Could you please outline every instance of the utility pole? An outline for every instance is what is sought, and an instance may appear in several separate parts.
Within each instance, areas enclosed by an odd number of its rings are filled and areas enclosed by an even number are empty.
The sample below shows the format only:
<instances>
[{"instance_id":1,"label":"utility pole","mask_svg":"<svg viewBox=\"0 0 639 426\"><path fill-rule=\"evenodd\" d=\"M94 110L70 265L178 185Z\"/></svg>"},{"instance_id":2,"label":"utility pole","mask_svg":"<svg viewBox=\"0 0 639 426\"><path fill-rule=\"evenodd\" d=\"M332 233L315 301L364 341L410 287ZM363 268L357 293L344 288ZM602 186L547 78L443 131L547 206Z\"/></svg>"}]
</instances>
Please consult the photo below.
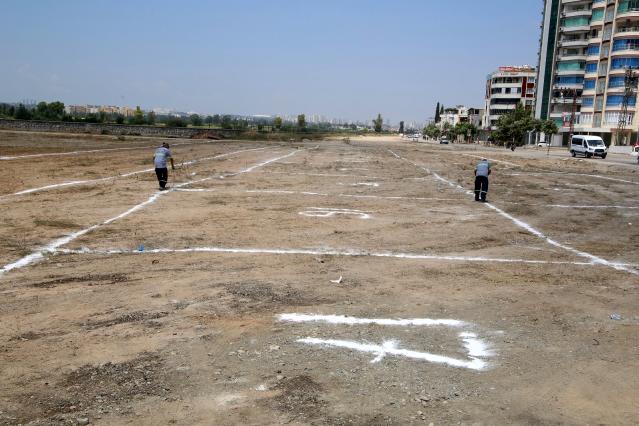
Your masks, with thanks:
<instances>
[{"instance_id":1,"label":"utility pole","mask_svg":"<svg viewBox=\"0 0 639 426\"><path fill-rule=\"evenodd\" d=\"M577 102L577 89L563 89L561 92L562 96L564 99L568 96L572 97L572 101L570 117L569 122L569 137L568 144L570 144L573 136L576 118Z\"/></svg>"},{"instance_id":2,"label":"utility pole","mask_svg":"<svg viewBox=\"0 0 639 426\"><path fill-rule=\"evenodd\" d=\"M617 131L617 145L620 146L624 144L626 128L630 121L630 115L628 111L629 103L632 98L636 96L638 78L631 67L626 69L624 81L624 94L622 104L622 108L619 117Z\"/></svg>"}]
</instances>

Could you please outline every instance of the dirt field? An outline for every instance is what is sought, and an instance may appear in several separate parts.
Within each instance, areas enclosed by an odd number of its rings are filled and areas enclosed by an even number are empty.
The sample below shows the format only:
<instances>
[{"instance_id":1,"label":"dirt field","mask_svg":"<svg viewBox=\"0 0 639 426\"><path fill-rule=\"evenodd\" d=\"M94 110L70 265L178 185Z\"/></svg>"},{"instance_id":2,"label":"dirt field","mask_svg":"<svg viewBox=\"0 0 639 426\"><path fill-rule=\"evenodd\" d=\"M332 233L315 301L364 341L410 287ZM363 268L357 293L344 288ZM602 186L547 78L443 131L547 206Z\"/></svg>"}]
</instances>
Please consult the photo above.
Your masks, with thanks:
<instances>
[{"instance_id":1,"label":"dirt field","mask_svg":"<svg viewBox=\"0 0 639 426\"><path fill-rule=\"evenodd\" d=\"M639 423L639 172L633 168L607 164L605 160L532 159L510 152L463 146L446 147L395 140L326 141L300 144L171 140L179 169L171 174L170 191L158 192L150 158L158 140L0 133L0 163L4 180L0 188L0 366L0 424L176 424L180 425L287 424L368 425L397 424L635 424ZM474 202L471 194L474 164L485 155L494 166L488 205Z\"/></svg>"}]
</instances>

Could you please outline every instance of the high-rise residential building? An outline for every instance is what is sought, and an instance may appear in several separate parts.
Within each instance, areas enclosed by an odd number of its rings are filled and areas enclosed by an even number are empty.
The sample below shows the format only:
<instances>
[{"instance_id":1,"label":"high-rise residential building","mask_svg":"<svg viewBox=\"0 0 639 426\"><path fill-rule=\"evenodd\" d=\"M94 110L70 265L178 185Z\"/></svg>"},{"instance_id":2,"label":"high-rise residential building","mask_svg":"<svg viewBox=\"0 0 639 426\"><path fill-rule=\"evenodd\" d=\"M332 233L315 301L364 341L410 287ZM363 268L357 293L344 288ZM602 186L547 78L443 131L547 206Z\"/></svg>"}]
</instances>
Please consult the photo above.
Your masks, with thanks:
<instances>
[{"instance_id":1,"label":"high-rise residential building","mask_svg":"<svg viewBox=\"0 0 639 426\"><path fill-rule=\"evenodd\" d=\"M628 144L632 140L636 140L638 121L635 116L636 96L624 96L626 90L625 77L626 69L639 69L639 0L545 0L539 56L536 114L537 118L554 120L560 128L561 133L554 142L566 144L571 130L575 133L585 133L601 136L608 143ZM630 131L630 139L617 140L615 136L621 118Z\"/></svg>"},{"instance_id":2,"label":"high-rise residential building","mask_svg":"<svg viewBox=\"0 0 639 426\"><path fill-rule=\"evenodd\" d=\"M501 67L496 71L488 75L486 84L485 107L485 112L482 124L482 127L487 130L494 130L496 123L500 116L514 110L519 103L532 111L535 104L535 88L537 73L534 67L526 65L522 66L505 66Z\"/></svg>"}]
</instances>

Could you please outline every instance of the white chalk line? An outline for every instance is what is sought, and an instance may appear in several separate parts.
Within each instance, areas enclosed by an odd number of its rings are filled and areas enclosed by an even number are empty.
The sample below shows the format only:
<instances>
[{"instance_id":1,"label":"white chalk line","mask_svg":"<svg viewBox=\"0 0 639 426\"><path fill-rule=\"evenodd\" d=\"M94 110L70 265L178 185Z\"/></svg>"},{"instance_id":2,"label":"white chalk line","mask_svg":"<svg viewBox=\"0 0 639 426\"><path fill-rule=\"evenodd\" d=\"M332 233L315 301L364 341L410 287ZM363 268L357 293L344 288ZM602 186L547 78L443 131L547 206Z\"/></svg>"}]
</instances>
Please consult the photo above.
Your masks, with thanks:
<instances>
[{"instance_id":1,"label":"white chalk line","mask_svg":"<svg viewBox=\"0 0 639 426\"><path fill-rule=\"evenodd\" d=\"M309 207L308 210L303 211L298 214L300 215L310 217L330 218L334 217L338 215L350 215L357 216L363 220L367 220L372 218L370 212L366 212L358 210L348 209L331 208L319 207Z\"/></svg>"},{"instance_id":2,"label":"white chalk line","mask_svg":"<svg viewBox=\"0 0 639 426\"><path fill-rule=\"evenodd\" d=\"M154 168L146 169L98 179L73 181L49 185L41 187L24 190L11 194L0 196L0 200L6 199L12 197L68 187L68 186L85 185L90 185L116 179L129 177L140 174L154 172ZM183 166L187 166L210 160L218 159L242 153L263 150L267 148L255 148L253 149L241 150L209 157L198 159L177 164L177 167Z\"/></svg>"},{"instance_id":3,"label":"white chalk line","mask_svg":"<svg viewBox=\"0 0 639 426\"><path fill-rule=\"evenodd\" d=\"M307 322L318 322L339 325L368 325L372 324L386 326L439 326L458 327L467 326L468 324L462 321L450 319L431 319L427 318L407 319L371 319L340 315L328 315L300 314L294 313L292 314L281 314L277 316L278 320L284 322L304 323Z\"/></svg>"},{"instance_id":4,"label":"white chalk line","mask_svg":"<svg viewBox=\"0 0 639 426\"><path fill-rule=\"evenodd\" d=\"M627 267L621 264L608 261L602 258L586 252L580 251L574 248L556 241L547 236L532 226L521 220L516 218L490 203L483 203L481 204L491 209L511 221L516 225L552 245L570 252L580 257L590 259L592 264L598 264L610 267L616 270L625 272L639 276L639 271ZM452 187L463 191L467 194L473 194L473 192L467 190L459 185L433 173L436 178L446 183ZM395 157L402 159L419 167L425 170L425 168L404 158L389 150Z\"/></svg>"},{"instance_id":5,"label":"white chalk line","mask_svg":"<svg viewBox=\"0 0 639 426\"><path fill-rule=\"evenodd\" d=\"M63 152L32 154L9 156L0 156L0 161L6 161L24 159L55 156L70 156L91 153L119 151L134 150L151 149L157 146L155 145L148 145L144 146L113 148L108 148L88 150L84 150ZM188 145L205 145L206 143L199 142L201 143L182 143L172 144L172 147Z\"/></svg>"},{"instance_id":6,"label":"white chalk line","mask_svg":"<svg viewBox=\"0 0 639 426\"><path fill-rule=\"evenodd\" d=\"M347 194L333 194L313 192L303 191L275 190L246 190L247 193L269 194L278 195L299 195L310 196L333 197L369 199L403 200L416 201L463 201L457 198L447 198L425 197L388 196L369 195Z\"/></svg>"},{"instance_id":7,"label":"white chalk line","mask_svg":"<svg viewBox=\"0 0 639 426\"><path fill-rule=\"evenodd\" d=\"M552 204L539 204L525 203L506 201L500 201L503 203L509 204L526 206L543 207L558 208L565 209L602 209L639 210L639 206L633 206L611 205L574 205Z\"/></svg>"},{"instance_id":8,"label":"white chalk line","mask_svg":"<svg viewBox=\"0 0 639 426\"><path fill-rule=\"evenodd\" d=\"M338 183L338 185L343 186L351 186L356 187L360 186L369 187L380 187L380 184L376 182L359 182L357 183L348 184L342 183Z\"/></svg>"},{"instance_id":9,"label":"white chalk line","mask_svg":"<svg viewBox=\"0 0 639 426\"><path fill-rule=\"evenodd\" d=\"M296 175L308 176L313 177L347 177L351 178L374 179L382 179L379 177L359 175L335 174L321 173L314 173L292 172L286 172L268 171L264 171L261 173L270 174Z\"/></svg>"},{"instance_id":10,"label":"white chalk line","mask_svg":"<svg viewBox=\"0 0 639 426\"><path fill-rule=\"evenodd\" d=\"M430 261L439 261L481 263L516 264L543 265L601 266L600 264L592 262L535 260L531 259L511 258L498 258L478 256L459 256L390 252L379 252L356 249L332 249L328 248L308 249L260 248L207 247L192 247L179 249L166 248L146 249L142 252L137 250L115 249L98 250L86 248L76 250L68 249L58 249L54 252L65 254L124 255L151 254L189 253L209 253L283 255L331 256L340 257L362 257L385 258ZM639 265L623 263L615 263L615 265L627 267L639 267Z\"/></svg>"},{"instance_id":11,"label":"white chalk line","mask_svg":"<svg viewBox=\"0 0 639 426\"><path fill-rule=\"evenodd\" d=\"M318 346L344 348L366 353L371 353L376 356L370 363L379 363L388 355L403 357L461 368L477 370L484 370L488 364L483 358L490 357L494 355L485 342L479 339L475 333L463 332L458 335L463 341L469 360L462 360L435 354L399 348L399 343L393 340L386 341L379 345L343 340L314 338L310 337L300 339L296 342ZM321 322L333 325L347 325L351 326L368 325L415 327L424 326L428 327L443 326L458 328L471 325L461 321L449 319L431 319L427 318L407 319L374 319L351 317L340 315L326 315L298 314L283 314L278 316L278 321L300 323Z\"/></svg>"},{"instance_id":12,"label":"white chalk line","mask_svg":"<svg viewBox=\"0 0 639 426\"><path fill-rule=\"evenodd\" d=\"M613 178L605 176L599 175L588 174L572 172L521 172L517 173L504 174L510 176L532 176L555 175L560 175L575 176L588 177L606 180L624 183L639 185L639 182L632 181L618 178Z\"/></svg>"},{"instance_id":13,"label":"white chalk line","mask_svg":"<svg viewBox=\"0 0 639 426\"><path fill-rule=\"evenodd\" d=\"M477 155L460 153L460 155L470 157L481 159L486 159L495 163L499 163L504 164L515 167L522 167L524 166L518 164L502 160L499 160L483 156L479 156Z\"/></svg>"},{"instance_id":14,"label":"white chalk line","mask_svg":"<svg viewBox=\"0 0 639 426\"><path fill-rule=\"evenodd\" d=\"M202 192L219 192L215 189L197 188L192 189L178 188L174 190L177 192L195 192L193 193Z\"/></svg>"},{"instance_id":15,"label":"white chalk line","mask_svg":"<svg viewBox=\"0 0 639 426\"><path fill-rule=\"evenodd\" d=\"M114 222L138 211L155 202L162 196L174 191L173 188L163 192L157 192L142 203L138 204L121 214L107 220L99 224L93 225L85 229L78 231L57 239L14 262L3 266L0 270L0 277L7 272L24 267L44 259L48 253L54 252L63 246L80 237L90 232ZM289 154L262 162L236 173L231 173L226 176L236 176L244 173L248 173L259 167L262 167L271 163L292 156L299 151L294 151ZM179 184L173 187L176 189L210 180L216 177L209 177Z\"/></svg>"},{"instance_id":16,"label":"white chalk line","mask_svg":"<svg viewBox=\"0 0 639 426\"><path fill-rule=\"evenodd\" d=\"M483 370L487 367L487 362L477 357L471 357L469 361L461 360L441 355L399 348L397 342L393 341L387 341L380 345L369 344L343 340L310 338L309 337L297 340L297 342L311 345L342 348L349 349L377 355L370 363L377 363L383 360L383 358L389 355L408 358L460 368L464 368L478 371ZM481 341L467 337L463 339L466 346L478 347Z\"/></svg>"}]
</instances>

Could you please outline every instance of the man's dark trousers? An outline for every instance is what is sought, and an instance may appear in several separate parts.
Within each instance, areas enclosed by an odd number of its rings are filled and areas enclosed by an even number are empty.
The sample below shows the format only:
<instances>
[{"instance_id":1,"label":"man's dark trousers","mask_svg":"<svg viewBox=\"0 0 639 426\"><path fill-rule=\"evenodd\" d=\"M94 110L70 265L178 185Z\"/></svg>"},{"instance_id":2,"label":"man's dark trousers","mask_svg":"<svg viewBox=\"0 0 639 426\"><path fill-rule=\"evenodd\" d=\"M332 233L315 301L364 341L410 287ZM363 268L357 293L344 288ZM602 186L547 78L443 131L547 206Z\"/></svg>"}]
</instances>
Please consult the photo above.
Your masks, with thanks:
<instances>
[{"instance_id":1,"label":"man's dark trousers","mask_svg":"<svg viewBox=\"0 0 639 426\"><path fill-rule=\"evenodd\" d=\"M485 202L486 200L489 184L488 177L484 176L476 176L475 183L475 200L478 201L480 200Z\"/></svg>"},{"instance_id":2,"label":"man's dark trousers","mask_svg":"<svg viewBox=\"0 0 639 426\"><path fill-rule=\"evenodd\" d=\"M160 188L164 189L166 186L168 179L168 168L155 168L156 175L159 182Z\"/></svg>"}]
</instances>

